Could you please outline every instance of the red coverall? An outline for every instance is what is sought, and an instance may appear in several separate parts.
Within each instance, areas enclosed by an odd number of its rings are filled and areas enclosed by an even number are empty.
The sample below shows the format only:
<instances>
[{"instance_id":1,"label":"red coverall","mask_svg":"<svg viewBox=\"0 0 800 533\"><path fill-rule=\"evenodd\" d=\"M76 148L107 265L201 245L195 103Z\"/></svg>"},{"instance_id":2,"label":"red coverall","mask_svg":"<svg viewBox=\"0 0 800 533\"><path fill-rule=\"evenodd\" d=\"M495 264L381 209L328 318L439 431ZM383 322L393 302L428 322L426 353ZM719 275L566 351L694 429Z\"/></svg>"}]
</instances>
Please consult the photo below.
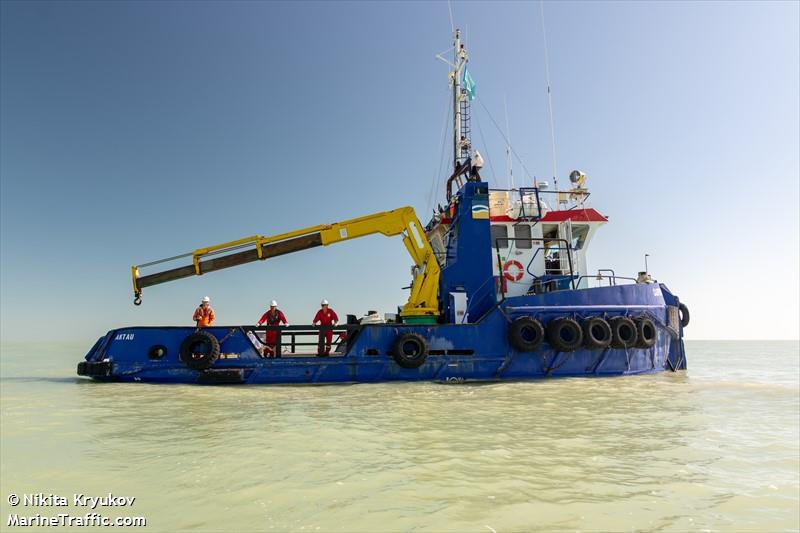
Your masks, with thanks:
<instances>
[{"instance_id":1,"label":"red coverall","mask_svg":"<svg viewBox=\"0 0 800 533\"><path fill-rule=\"evenodd\" d=\"M280 325L281 321L286 326L288 323L282 311L276 308L274 311L271 309L264 313L257 323L257 326L261 326L265 321L268 326L275 326ZM265 356L276 355L276 348L278 335L278 331L267 331L265 334Z\"/></svg>"},{"instance_id":2,"label":"red coverall","mask_svg":"<svg viewBox=\"0 0 800 533\"><path fill-rule=\"evenodd\" d=\"M312 324L316 325L317 321L323 326L329 326L338 321L339 319L336 312L329 308L327 309L320 309L315 316ZM328 330L320 331L318 344L320 356L323 354L323 336L325 340L325 344L324 355L329 355L331 347L333 333L330 329Z\"/></svg>"}]
</instances>

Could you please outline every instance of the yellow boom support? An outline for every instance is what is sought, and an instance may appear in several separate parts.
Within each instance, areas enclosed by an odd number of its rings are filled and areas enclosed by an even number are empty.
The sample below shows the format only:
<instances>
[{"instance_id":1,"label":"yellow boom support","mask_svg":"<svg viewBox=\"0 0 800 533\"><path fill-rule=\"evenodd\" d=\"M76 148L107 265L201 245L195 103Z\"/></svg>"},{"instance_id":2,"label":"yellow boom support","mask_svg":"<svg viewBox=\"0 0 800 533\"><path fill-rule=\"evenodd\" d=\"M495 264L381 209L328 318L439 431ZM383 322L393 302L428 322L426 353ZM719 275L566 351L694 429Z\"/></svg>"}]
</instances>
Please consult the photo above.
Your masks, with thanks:
<instances>
[{"instance_id":1,"label":"yellow boom support","mask_svg":"<svg viewBox=\"0 0 800 533\"><path fill-rule=\"evenodd\" d=\"M135 305L141 304L141 294L144 287L188 277L319 246L324 246L378 233L388 236L402 235L404 243L415 264L414 276L408 301L401 311L402 316L439 316L438 291L440 268L429 242L412 207L404 207L395 210L377 213L332 224L316 226L268 237L257 235L196 250L192 253L131 267ZM139 276L139 269L188 256L192 257L192 264L143 276Z\"/></svg>"}]
</instances>

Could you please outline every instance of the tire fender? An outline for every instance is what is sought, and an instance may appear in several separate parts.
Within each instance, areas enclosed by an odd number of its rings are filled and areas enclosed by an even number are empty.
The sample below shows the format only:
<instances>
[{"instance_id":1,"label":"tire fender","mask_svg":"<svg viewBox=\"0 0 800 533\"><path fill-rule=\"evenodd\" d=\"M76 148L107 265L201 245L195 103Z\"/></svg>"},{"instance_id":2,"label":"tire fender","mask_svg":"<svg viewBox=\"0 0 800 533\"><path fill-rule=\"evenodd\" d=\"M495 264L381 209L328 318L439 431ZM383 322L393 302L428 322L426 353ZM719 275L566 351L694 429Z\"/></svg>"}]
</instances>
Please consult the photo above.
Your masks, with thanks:
<instances>
[{"instance_id":1,"label":"tire fender","mask_svg":"<svg viewBox=\"0 0 800 533\"><path fill-rule=\"evenodd\" d=\"M547 325L547 338L550 345L555 349L562 352L571 352L577 350L583 343L583 332L577 321L569 317L560 317L550 321Z\"/></svg>"},{"instance_id":2,"label":"tire fender","mask_svg":"<svg viewBox=\"0 0 800 533\"><path fill-rule=\"evenodd\" d=\"M415 333L405 333L398 336L392 346L392 356L397 364L403 368L412 369L420 367L426 361L427 355L427 345L423 337Z\"/></svg>"},{"instance_id":3,"label":"tire fender","mask_svg":"<svg viewBox=\"0 0 800 533\"><path fill-rule=\"evenodd\" d=\"M180 360L190 368L197 370L203 370L208 368L216 362L220 355L220 345L215 336L208 332L204 331L198 331L186 337L181 344L179 354Z\"/></svg>"},{"instance_id":4,"label":"tire fender","mask_svg":"<svg viewBox=\"0 0 800 533\"><path fill-rule=\"evenodd\" d=\"M641 348L650 348L655 345L657 338L657 331L656 326L652 319L645 317L639 317L635 321L637 332L637 346Z\"/></svg>"},{"instance_id":5,"label":"tire fender","mask_svg":"<svg viewBox=\"0 0 800 533\"><path fill-rule=\"evenodd\" d=\"M611 343L613 339L613 335L611 327L606 320L598 316L593 316L587 318L582 321L581 326L583 333L584 341L584 345L587 349L594 350L607 348Z\"/></svg>"},{"instance_id":6,"label":"tire fender","mask_svg":"<svg viewBox=\"0 0 800 533\"><path fill-rule=\"evenodd\" d=\"M690 315L688 307L684 303L680 303L679 308L680 322L682 327L684 328L688 326L690 322Z\"/></svg>"},{"instance_id":7,"label":"tire fender","mask_svg":"<svg viewBox=\"0 0 800 533\"><path fill-rule=\"evenodd\" d=\"M545 336L544 329L540 322L534 318L526 316L522 316L514 320L509 327L508 335L511 346L521 352L531 352L537 349L543 341Z\"/></svg>"},{"instance_id":8,"label":"tire fender","mask_svg":"<svg viewBox=\"0 0 800 533\"><path fill-rule=\"evenodd\" d=\"M633 320L626 316L618 316L610 319L609 324L611 327L613 336L612 338L611 347L616 348L634 348L637 344L638 338L637 327Z\"/></svg>"}]
</instances>

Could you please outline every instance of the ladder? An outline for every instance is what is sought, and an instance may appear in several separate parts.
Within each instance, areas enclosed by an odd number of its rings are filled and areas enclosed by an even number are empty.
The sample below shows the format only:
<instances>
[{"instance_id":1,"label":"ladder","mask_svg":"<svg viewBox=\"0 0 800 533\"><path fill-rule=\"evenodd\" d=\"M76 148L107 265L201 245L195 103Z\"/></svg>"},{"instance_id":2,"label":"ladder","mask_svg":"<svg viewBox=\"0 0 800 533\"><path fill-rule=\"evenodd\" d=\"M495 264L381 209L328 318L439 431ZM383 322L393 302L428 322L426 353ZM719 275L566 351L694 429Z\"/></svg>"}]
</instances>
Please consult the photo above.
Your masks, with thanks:
<instances>
[{"instance_id":1,"label":"ladder","mask_svg":"<svg viewBox=\"0 0 800 533\"><path fill-rule=\"evenodd\" d=\"M470 101L464 89L461 89L462 94L459 99L460 113L460 132L464 141L461 144L461 159L462 161L471 156L471 137L470 114Z\"/></svg>"}]
</instances>

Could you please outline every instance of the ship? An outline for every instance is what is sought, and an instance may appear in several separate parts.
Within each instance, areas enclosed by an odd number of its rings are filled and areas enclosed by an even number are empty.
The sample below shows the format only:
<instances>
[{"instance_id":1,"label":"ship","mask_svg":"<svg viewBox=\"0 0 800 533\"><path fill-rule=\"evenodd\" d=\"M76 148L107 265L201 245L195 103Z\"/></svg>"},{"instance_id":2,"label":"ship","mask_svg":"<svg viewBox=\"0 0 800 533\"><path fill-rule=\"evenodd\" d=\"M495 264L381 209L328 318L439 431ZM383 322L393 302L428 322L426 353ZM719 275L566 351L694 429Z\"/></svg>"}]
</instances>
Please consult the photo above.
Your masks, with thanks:
<instances>
[{"instance_id":1,"label":"ship","mask_svg":"<svg viewBox=\"0 0 800 533\"><path fill-rule=\"evenodd\" d=\"M493 189L481 176L482 158L472 145L470 131L470 103L474 96L474 83L467 70L468 55L459 30L453 32L453 60L447 77L452 91L453 165L440 203L425 226L410 206L268 236L255 235L199 249L183 255L131 267L134 304L141 305L144 288L258 261L279 261L280 256L378 234L401 239L412 260L409 300L393 313L370 312L364 317L349 315L339 325L245 325L198 327L138 326L115 328L100 337L78 365L77 374L99 381L204 384L296 384L431 381L454 383L553 378L633 375L686 370L684 330L689 324L689 309L678 296L644 270L633 276L622 276L610 269L588 270L588 251L596 234L609 219L588 204L587 174L577 170L570 173L568 190L550 190L547 182L535 180L528 186ZM166 269L176 261L187 263Z\"/></svg>"}]
</instances>

